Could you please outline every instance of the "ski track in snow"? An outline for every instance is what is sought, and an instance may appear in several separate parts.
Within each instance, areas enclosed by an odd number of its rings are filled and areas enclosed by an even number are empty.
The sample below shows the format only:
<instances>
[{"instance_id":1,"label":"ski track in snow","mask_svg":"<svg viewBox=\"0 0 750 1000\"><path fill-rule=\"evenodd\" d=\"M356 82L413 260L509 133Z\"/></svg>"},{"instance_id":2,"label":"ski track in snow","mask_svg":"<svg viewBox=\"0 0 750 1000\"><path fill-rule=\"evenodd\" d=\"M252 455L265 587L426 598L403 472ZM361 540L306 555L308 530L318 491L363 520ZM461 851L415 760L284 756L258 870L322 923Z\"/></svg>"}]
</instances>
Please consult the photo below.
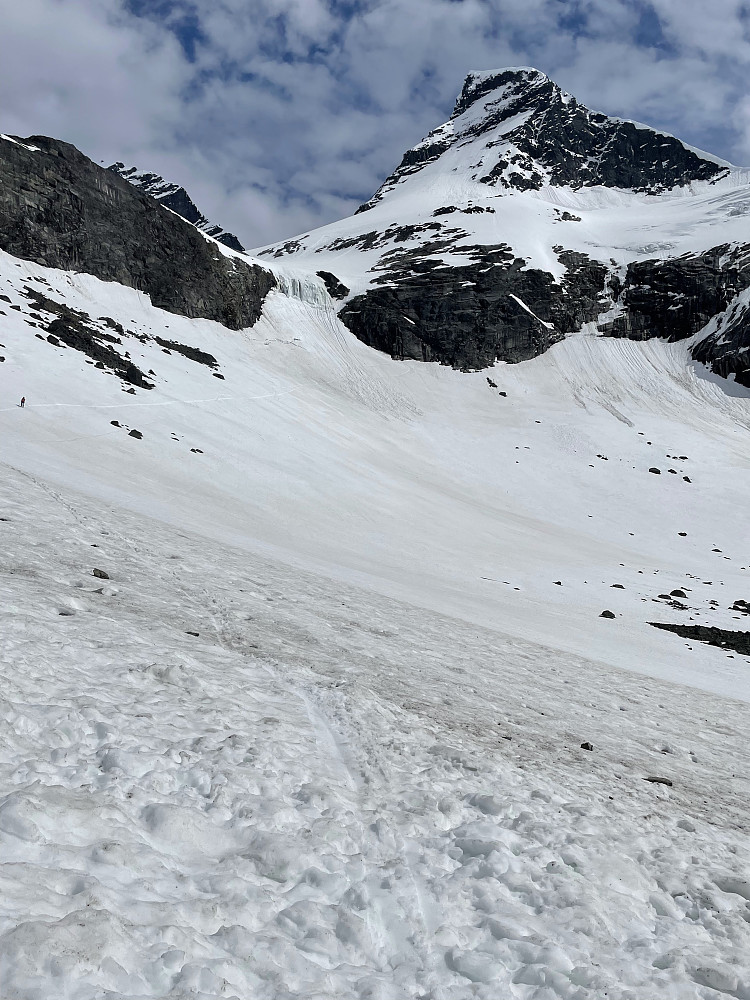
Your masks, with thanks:
<instances>
[{"instance_id":1,"label":"ski track in snow","mask_svg":"<svg viewBox=\"0 0 750 1000\"><path fill-rule=\"evenodd\" d=\"M6 294L22 309L2 316L0 390L6 400L25 393L30 406L0 408L4 448L0 497L0 606L4 684L0 692L0 997L21 1000L169 997L347 1000L711 1000L750 997L747 660L652 630L646 621L692 619L742 629L727 605L746 593L749 402L687 364L682 346L573 337L530 364L493 369L508 398L490 392L485 377L390 361L352 340L326 305L276 293L256 329L237 334L161 312L132 290L0 257ZM211 373L146 343L127 342L144 369L155 368L156 389L122 398L120 382L34 336L19 288L37 274L71 305L213 351L226 377L226 392L203 400ZM145 432L141 442L108 423L112 408ZM683 612L656 597L678 585L688 588ZM599 621L602 607L613 607L621 620Z\"/></svg>"}]
</instances>

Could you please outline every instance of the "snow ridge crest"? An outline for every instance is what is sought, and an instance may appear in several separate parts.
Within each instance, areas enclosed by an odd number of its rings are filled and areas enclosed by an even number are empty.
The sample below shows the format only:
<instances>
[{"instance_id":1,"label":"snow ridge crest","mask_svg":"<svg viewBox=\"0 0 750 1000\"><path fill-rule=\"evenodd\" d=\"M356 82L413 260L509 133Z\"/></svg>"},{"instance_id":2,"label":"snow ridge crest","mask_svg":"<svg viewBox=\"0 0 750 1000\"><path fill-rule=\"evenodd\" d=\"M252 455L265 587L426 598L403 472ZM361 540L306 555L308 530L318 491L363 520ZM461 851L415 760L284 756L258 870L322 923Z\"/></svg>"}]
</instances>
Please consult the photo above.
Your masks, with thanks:
<instances>
[{"instance_id":1,"label":"snow ridge crest","mask_svg":"<svg viewBox=\"0 0 750 1000\"><path fill-rule=\"evenodd\" d=\"M461 91L456 101L452 117L455 118L464 112L473 104L487 94L497 91L504 91L509 95L520 96L533 91L539 87L552 82L546 74L532 67L513 67L498 70L484 71L473 71L467 74ZM556 84L551 84L555 89L559 90Z\"/></svg>"}]
</instances>

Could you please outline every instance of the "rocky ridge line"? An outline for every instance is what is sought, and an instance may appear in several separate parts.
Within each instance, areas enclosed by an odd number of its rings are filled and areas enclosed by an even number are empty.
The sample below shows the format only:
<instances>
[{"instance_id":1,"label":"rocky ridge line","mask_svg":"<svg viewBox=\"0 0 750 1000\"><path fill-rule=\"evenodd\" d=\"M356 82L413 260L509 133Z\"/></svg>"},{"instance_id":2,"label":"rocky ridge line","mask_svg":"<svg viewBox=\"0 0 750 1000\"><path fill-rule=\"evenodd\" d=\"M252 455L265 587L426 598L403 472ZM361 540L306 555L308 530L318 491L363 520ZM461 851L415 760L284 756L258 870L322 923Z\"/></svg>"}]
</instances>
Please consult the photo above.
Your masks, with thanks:
<instances>
[{"instance_id":1,"label":"rocky ridge line","mask_svg":"<svg viewBox=\"0 0 750 1000\"><path fill-rule=\"evenodd\" d=\"M237 237L220 226L209 221L197 207L184 187L173 182L168 181L159 175L151 172L141 172L135 167L126 167L124 163L118 161L107 168L130 182L133 186L152 197L212 238L236 251L245 253L245 249Z\"/></svg>"}]
</instances>

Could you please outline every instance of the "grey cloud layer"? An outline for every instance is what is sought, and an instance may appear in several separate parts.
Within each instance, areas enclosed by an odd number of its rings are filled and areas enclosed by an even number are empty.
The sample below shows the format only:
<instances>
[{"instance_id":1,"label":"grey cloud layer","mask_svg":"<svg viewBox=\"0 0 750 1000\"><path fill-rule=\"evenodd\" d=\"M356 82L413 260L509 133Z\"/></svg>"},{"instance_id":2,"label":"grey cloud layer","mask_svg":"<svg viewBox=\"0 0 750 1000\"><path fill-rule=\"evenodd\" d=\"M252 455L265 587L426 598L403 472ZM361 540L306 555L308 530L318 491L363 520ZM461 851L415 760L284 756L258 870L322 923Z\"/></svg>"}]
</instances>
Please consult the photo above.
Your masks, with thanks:
<instances>
[{"instance_id":1,"label":"grey cloud layer","mask_svg":"<svg viewBox=\"0 0 750 1000\"><path fill-rule=\"evenodd\" d=\"M733 160L750 161L750 105L744 79L750 56L748 5L738 0L572 0L212 0L172 0L147 4L138 17L132 0L2 0L4 36L0 72L0 129L18 134L47 133L73 142L98 160L122 159L159 172L186 185L204 212L254 246L345 216L370 195L408 147L446 118L467 71L526 63L541 68L587 104L610 113L644 120ZM190 59L177 40L188 24L197 29Z\"/></svg>"}]
</instances>

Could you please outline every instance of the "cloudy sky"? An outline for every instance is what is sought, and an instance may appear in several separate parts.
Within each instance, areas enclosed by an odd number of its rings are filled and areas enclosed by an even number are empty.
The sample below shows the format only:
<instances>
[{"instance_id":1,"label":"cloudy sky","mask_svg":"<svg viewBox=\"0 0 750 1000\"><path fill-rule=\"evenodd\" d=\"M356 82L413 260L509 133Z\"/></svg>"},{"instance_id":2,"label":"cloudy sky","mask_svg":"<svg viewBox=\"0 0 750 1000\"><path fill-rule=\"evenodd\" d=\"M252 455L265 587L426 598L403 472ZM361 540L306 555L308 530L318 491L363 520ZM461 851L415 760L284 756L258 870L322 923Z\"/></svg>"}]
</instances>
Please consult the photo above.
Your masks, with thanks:
<instances>
[{"instance_id":1,"label":"cloudy sky","mask_svg":"<svg viewBox=\"0 0 750 1000\"><path fill-rule=\"evenodd\" d=\"M0 0L0 130L21 135L46 134L70 141L97 161L124 160L183 183L206 215L236 233L248 248L292 235L352 213L398 163L404 150L449 116L466 72L515 65L535 65L592 108L653 124L735 162L750 164L750 2L735 0L22 0Z\"/></svg>"}]
</instances>

